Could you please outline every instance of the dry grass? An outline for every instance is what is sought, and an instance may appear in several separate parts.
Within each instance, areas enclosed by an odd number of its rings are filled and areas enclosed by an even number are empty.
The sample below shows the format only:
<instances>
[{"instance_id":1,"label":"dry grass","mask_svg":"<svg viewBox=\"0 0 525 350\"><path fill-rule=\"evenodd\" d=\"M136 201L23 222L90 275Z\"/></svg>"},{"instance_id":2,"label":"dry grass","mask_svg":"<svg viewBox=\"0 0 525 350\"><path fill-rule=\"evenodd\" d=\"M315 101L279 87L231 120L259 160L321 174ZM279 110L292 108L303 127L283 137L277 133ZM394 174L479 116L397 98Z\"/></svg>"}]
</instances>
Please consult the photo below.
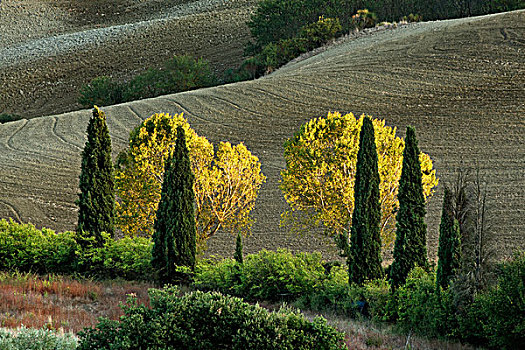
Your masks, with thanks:
<instances>
[{"instance_id":1,"label":"dry grass","mask_svg":"<svg viewBox=\"0 0 525 350\"><path fill-rule=\"evenodd\" d=\"M357 320L329 313L319 313L303 311L306 316L311 319L316 316L322 316L326 318L329 323L340 331L345 332L345 341L349 349L355 350L376 349L380 350L397 349L437 350L467 350L474 349L474 347L447 340L431 339L427 339L409 334L401 334L395 331L391 325L383 324L376 324L366 320Z\"/></svg>"},{"instance_id":2,"label":"dry grass","mask_svg":"<svg viewBox=\"0 0 525 350\"><path fill-rule=\"evenodd\" d=\"M86 327L90 327L96 324L99 317L105 317L116 320L123 313L118 303L125 302L129 294L134 294L139 301L148 305L147 289L153 286L145 283L117 282L98 282L87 280L79 281L66 277L50 275L41 277L31 274L20 274L0 273L0 327L14 328L24 325L31 328L63 329L65 331L77 332Z\"/></svg>"}]
</instances>

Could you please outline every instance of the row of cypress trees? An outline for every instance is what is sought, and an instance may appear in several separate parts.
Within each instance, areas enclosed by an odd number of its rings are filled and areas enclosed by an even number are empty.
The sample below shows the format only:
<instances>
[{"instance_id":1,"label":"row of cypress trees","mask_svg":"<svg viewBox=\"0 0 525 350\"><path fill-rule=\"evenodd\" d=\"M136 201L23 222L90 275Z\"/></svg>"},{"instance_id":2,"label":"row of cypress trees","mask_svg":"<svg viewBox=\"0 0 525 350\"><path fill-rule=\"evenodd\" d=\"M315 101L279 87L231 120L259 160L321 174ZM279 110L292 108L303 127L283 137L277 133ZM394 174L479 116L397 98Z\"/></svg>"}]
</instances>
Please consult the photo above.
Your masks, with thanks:
<instances>
[{"instance_id":1,"label":"row of cypress trees","mask_svg":"<svg viewBox=\"0 0 525 350\"><path fill-rule=\"evenodd\" d=\"M162 186L161 197L154 225L152 264L157 272L159 283L169 283L179 279L176 266L184 266L192 270L195 266L196 236L194 210L193 174L191 168L184 129L178 126L176 144L165 165L165 178ZM349 271L349 282L361 285L368 279L382 278L380 225L381 211L379 200L379 182L378 161L373 124L370 118L364 118L360 136L355 185L355 201L350 240L344 235L340 242L347 259ZM87 128L87 140L82 155L82 165L79 184L80 192L77 203L79 207L77 233L84 244L104 245L103 231L113 237L115 201L111 152L111 141L105 115L96 105ZM402 169L398 194L399 204L396 227L396 238L393 255L394 261L390 269L390 279L394 288L404 283L411 269L416 266L428 267L426 244L426 225L424 219L426 213L418 146L414 128L409 126L406 135ZM460 248L458 223L454 220L452 194L446 188L444 200L438 254L439 258L437 278L437 284L445 288L459 263ZM236 260L242 262L242 251L236 251ZM237 242L238 249L242 242Z\"/></svg>"},{"instance_id":2,"label":"row of cypress trees","mask_svg":"<svg viewBox=\"0 0 525 350\"><path fill-rule=\"evenodd\" d=\"M177 130L177 138L174 148L165 165L165 176L161 193L161 198L154 225L155 231L153 238L152 265L158 274L157 279L162 284L173 282L178 279L176 266L184 266L193 271L195 264L196 237L194 210L194 196L193 187L194 177L191 168L184 129L180 126ZM77 202L79 209L78 215L77 232L80 243L85 246L92 245L101 247L104 243L104 233L113 238L115 229L113 220L115 212L115 198L113 176L113 166L111 158L111 141L105 115L96 105L87 128L87 140L82 153L81 170L79 181L80 194Z\"/></svg>"},{"instance_id":3,"label":"row of cypress trees","mask_svg":"<svg viewBox=\"0 0 525 350\"><path fill-rule=\"evenodd\" d=\"M379 200L379 182L378 161L373 124L370 118L364 118L361 131L357 159L355 187L355 202L351 229L350 244L347 236L343 236L340 241L344 253L347 257L350 283L361 285L367 280L382 278L380 225L381 211ZM417 266L428 268L426 241L427 228L424 219L426 214L425 201L423 193L422 176L418 144L414 128L409 126L406 133L402 170L398 192L399 208L396 218L396 238L393 255L394 260L390 268L390 279L393 289L404 284L411 269ZM436 284L445 289L459 267L461 250L459 223L455 218L452 192L447 187L445 190L440 230Z\"/></svg>"},{"instance_id":4,"label":"row of cypress trees","mask_svg":"<svg viewBox=\"0 0 525 350\"><path fill-rule=\"evenodd\" d=\"M346 256L349 270L349 283L355 283L361 285L367 280L383 278L383 270L381 266L381 247L380 228L381 208L379 200L379 182L378 161L373 124L370 118L365 118L361 129L356 169L356 177L354 190L355 196L354 212L352 218L350 242L347 237L342 237L340 241L342 250ZM394 261L390 269L390 279L394 288L404 283L411 269L416 266L427 267L426 232L426 225L424 219L426 212L423 192L421 167L419 159L419 150L414 128L409 126L407 130L403 155L403 162L398 195L399 203L399 210L397 214L396 238L394 250Z\"/></svg>"}]
</instances>

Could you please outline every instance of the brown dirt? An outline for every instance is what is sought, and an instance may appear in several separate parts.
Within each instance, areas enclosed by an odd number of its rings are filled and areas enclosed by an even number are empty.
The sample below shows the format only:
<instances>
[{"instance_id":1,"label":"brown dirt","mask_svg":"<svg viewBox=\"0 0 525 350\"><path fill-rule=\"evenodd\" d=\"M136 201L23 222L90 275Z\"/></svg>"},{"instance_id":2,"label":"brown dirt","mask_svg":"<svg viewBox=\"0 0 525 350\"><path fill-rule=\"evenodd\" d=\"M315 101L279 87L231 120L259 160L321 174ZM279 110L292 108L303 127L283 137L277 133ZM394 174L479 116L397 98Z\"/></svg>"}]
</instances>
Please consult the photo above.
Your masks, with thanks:
<instances>
[{"instance_id":1,"label":"brown dirt","mask_svg":"<svg viewBox=\"0 0 525 350\"><path fill-rule=\"evenodd\" d=\"M261 192L255 210L256 224L245 246L247 252L268 248L287 247L298 250L321 250L334 257L334 250L317 236L293 236L279 226L279 216L287 208L278 186L280 170L284 167L283 142L307 120L334 110L368 114L386 119L387 124L397 127L402 136L407 125L416 126L420 148L432 157L442 184L452 180L455 167L480 168L487 182L497 248L501 257L510 255L515 248L525 248L525 118L525 10L510 13L457 20L427 23L375 33L335 46L320 54L285 67L263 79L173 95L105 108L115 150L125 147L128 133L137 123L156 112L184 113L198 133L215 142L222 141L243 142L259 157L268 180ZM0 217L10 217L61 230L74 228L76 217L75 204L81 153L90 110L0 125ZM99 60L84 53L67 60L64 56L56 61L75 68L56 76L67 81L51 95L35 84L33 95L11 98L27 105L29 116L49 111L65 111L72 106L58 101L68 92L74 76L86 77L84 71L124 74L118 70L125 61L140 70L141 59L132 55L115 54L111 48L98 48L104 51L104 60ZM439 185L437 193L429 202L427 220L429 234L430 256L435 257L443 186ZM234 239L226 235L219 235L210 241L210 252L231 255ZM1 73L0 82L25 72L21 70ZM221 25L208 27L207 37L194 40L217 40L211 33ZM105 64L97 69L91 59ZM147 45L134 41L133 46ZM46 99L33 97L45 95Z\"/></svg>"},{"instance_id":2,"label":"brown dirt","mask_svg":"<svg viewBox=\"0 0 525 350\"><path fill-rule=\"evenodd\" d=\"M196 7L185 12L190 14L160 24L152 25L140 32L130 34L120 40L113 40L101 45L86 45L83 49L72 52L60 52L28 62L22 62L0 69L0 85L2 89L0 96L0 112L16 114L29 118L66 112L80 109L81 105L77 103L80 88L97 76L108 75L120 80L126 80L150 67L159 67L175 55L188 54L208 60L213 70L220 76L227 68L237 67L242 62L244 45L249 39L249 30L245 24L253 8L254 0L234 0L225 2L215 1L212 9ZM54 35L78 32L95 28L108 27L163 17L185 3L191 4L200 2L188 0L163 1L159 0L143 0L138 2L131 0L60 1L38 0L23 1L24 11L14 5L20 0L7 0L5 11L0 13L0 30L11 26L9 18L26 16L26 21L17 19L18 30L11 30L7 46ZM44 23L53 19L53 26L41 28L24 27L31 16L41 16Z\"/></svg>"}]
</instances>

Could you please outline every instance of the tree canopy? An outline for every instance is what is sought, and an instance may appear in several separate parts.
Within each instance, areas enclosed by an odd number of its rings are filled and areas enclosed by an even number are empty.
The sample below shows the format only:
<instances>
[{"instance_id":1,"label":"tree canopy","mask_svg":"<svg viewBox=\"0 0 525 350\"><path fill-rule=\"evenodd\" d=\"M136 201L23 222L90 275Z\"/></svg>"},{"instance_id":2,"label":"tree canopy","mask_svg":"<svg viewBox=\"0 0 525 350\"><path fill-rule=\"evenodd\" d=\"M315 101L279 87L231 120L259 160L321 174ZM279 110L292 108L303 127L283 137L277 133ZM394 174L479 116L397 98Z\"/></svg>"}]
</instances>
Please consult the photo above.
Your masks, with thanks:
<instances>
[{"instance_id":1,"label":"tree canopy","mask_svg":"<svg viewBox=\"0 0 525 350\"><path fill-rule=\"evenodd\" d=\"M207 139L196 134L181 114L172 116L165 114L154 114L130 133L130 147L119 155L115 174L117 203L117 226L127 236L151 236L153 232L153 224L161 195L161 187L164 176L164 166L171 149L175 145L177 127L181 126L185 132L191 167L195 177L194 187L195 197L195 216L197 227L197 242L199 251L203 251L207 239L212 236L220 229L236 233L240 230L246 235L249 231L253 222L250 213L254 206L259 189L265 178L261 171L260 161L243 144L233 145L227 142L220 142L215 153L213 146Z\"/></svg>"},{"instance_id":2,"label":"tree canopy","mask_svg":"<svg viewBox=\"0 0 525 350\"><path fill-rule=\"evenodd\" d=\"M296 134L285 143L285 152L286 168L281 173L282 177L281 188L290 207L282 216L283 224L291 225L294 231L305 232L317 227L323 227L329 235L349 234L354 208L354 188L359 138L364 115L358 118L351 113L344 115L334 112L325 117L315 118L304 124ZM375 140L378 156L378 167L380 179L381 227L381 241L384 249L391 249L395 235L395 213L399 205L397 195L403 158L404 140L396 136L396 128L387 127L384 121L373 118ZM431 159L426 153L419 153L425 198L431 196L438 181Z\"/></svg>"}]
</instances>

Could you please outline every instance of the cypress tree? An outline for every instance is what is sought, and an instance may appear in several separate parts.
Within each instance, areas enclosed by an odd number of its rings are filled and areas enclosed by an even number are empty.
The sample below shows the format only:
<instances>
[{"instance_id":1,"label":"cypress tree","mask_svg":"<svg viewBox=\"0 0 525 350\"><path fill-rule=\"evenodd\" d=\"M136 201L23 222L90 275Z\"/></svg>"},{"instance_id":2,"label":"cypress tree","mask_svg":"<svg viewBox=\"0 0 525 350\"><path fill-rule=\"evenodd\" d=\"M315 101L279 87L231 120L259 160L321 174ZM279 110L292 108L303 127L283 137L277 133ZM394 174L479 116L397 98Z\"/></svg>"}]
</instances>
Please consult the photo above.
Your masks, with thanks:
<instances>
[{"instance_id":1,"label":"cypress tree","mask_svg":"<svg viewBox=\"0 0 525 350\"><path fill-rule=\"evenodd\" d=\"M373 123L369 118L364 118L360 134L360 140L357 158L355 185L354 187L355 203L353 212L348 262L349 270L349 282L362 285L366 279L381 278L383 274L381 263L381 244L380 231L381 209L379 199L380 192L379 187L380 179L378 169L378 162Z\"/></svg>"},{"instance_id":2,"label":"cypress tree","mask_svg":"<svg viewBox=\"0 0 525 350\"><path fill-rule=\"evenodd\" d=\"M239 232L237 236L235 249L234 258L239 264L243 264L243 249L242 236L240 232Z\"/></svg>"},{"instance_id":3,"label":"cypress tree","mask_svg":"<svg viewBox=\"0 0 525 350\"><path fill-rule=\"evenodd\" d=\"M445 186L440 229L438 255L438 264L436 278L436 283L438 287L447 288L451 278L454 276L456 269L458 269L460 265L460 240L459 223L454 216L454 212L453 193Z\"/></svg>"},{"instance_id":4,"label":"cypress tree","mask_svg":"<svg viewBox=\"0 0 525 350\"><path fill-rule=\"evenodd\" d=\"M401 285L405 282L410 270L416 266L428 268L426 242L426 224L424 220L426 212L425 203L423 192L421 165L419 159L419 151L414 128L409 126L407 130L403 155L402 173L401 175L398 194L399 206L399 210L396 217L396 237L393 255L394 261L391 267L391 279L394 287Z\"/></svg>"},{"instance_id":5,"label":"cypress tree","mask_svg":"<svg viewBox=\"0 0 525 350\"><path fill-rule=\"evenodd\" d=\"M194 202L195 198L193 189L194 177L191 168L184 129L180 125L177 129L177 138L173 152L168 158L165 165L165 170L161 193L161 197L154 224L155 231L153 236L154 244L152 254L152 265L159 273L159 280L164 283L173 282L176 277L176 266L184 266L193 270L195 266L196 240L196 226L194 214Z\"/></svg>"},{"instance_id":6,"label":"cypress tree","mask_svg":"<svg viewBox=\"0 0 525 350\"><path fill-rule=\"evenodd\" d=\"M77 227L76 231L80 235L86 237L94 237L96 244L101 245L103 244L102 232L107 232L112 238L114 234L114 225L113 221L115 206L115 196L114 192L113 167L111 157L111 141L105 115L97 106L94 106L93 113L87 128L87 141L82 153L81 170L79 181L79 185L80 193L77 202L79 209Z\"/></svg>"}]
</instances>

